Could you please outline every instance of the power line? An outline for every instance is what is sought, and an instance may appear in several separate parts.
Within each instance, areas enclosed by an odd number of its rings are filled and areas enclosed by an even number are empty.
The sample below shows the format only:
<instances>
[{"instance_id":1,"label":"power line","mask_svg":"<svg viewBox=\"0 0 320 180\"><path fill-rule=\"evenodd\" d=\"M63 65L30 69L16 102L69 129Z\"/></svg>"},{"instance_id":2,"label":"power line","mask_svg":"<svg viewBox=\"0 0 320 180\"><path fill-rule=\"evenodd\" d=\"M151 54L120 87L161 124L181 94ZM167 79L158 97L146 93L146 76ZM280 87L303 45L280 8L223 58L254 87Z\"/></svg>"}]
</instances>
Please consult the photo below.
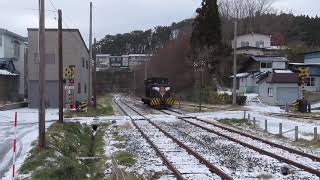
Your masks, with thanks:
<instances>
[{"instance_id":1,"label":"power line","mask_svg":"<svg viewBox=\"0 0 320 180\"><path fill-rule=\"evenodd\" d=\"M95 10L96 8L93 3L93 31L94 37L97 37L96 28L95 29L96 25L96 20L95 17L96 19L95 13L96 11Z\"/></svg>"},{"instance_id":2,"label":"power line","mask_svg":"<svg viewBox=\"0 0 320 180\"><path fill-rule=\"evenodd\" d=\"M39 11L39 9L33 8L22 8L26 10ZM44 10L47 12L58 12L55 10Z\"/></svg>"},{"instance_id":3,"label":"power line","mask_svg":"<svg viewBox=\"0 0 320 180\"><path fill-rule=\"evenodd\" d=\"M6 116L4 115L0 115L0 117L4 118L13 119L13 117Z\"/></svg>"},{"instance_id":4,"label":"power line","mask_svg":"<svg viewBox=\"0 0 320 180\"><path fill-rule=\"evenodd\" d=\"M49 1L53 8L57 11L57 8L56 8L51 0L49 0Z\"/></svg>"},{"instance_id":5,"label":"power line","mask_svg":"<svg viewBox=\"0 0 320 180\"><path fill-rule=\"evenodd\" d=\"M56 11L57 13L58 11L58 10L55 6L51 0L49 0L49 1L51 5ZM76 35L75 36L74 32L70 31L74 38L78 41L80 41ZM63 19L62 17L62 20L63 24L68 28L66 29L71 29Z\"/></svg>"}]
</instances>

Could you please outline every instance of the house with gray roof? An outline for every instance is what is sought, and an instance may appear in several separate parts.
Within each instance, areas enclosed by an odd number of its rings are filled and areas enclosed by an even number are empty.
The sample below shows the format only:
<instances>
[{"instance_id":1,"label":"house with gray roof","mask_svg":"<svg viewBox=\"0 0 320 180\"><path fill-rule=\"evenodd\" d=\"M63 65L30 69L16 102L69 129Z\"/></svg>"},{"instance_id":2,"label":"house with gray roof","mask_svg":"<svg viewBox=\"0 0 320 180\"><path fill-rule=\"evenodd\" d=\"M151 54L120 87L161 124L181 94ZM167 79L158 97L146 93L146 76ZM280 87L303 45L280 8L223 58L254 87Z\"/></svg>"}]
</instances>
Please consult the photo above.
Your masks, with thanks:
<instances>
[{"instance_id":1,"label":"house with gray roof","mask_svg":"<svg viewBox=\"0 0 320 180\"><path fill-rule=\"evenodd\" d=\"M291 63L289 64L289 68L293 71L298 73L300 68L303 68L308 69L308 74L309 76L304 79L305 83L304 88L305 91L310 92L320 92L320 51L311 51L313 52L308 52L304 54L304 63Z\"/></svg>"},{"instance_id":2,"label":"house with gray roof","mask_svg":"<svg viewBox=\"0 0 320 180\"><path fill-rule=\"evenodd\" d=\"M25 60L26 44L27 38L24 37L12 32L5 29L0 28L0 60L4 62L9 62L14 64L16 70L15 74L18 74L18 82L17 86L14 87L18 89L17 90L18 94L17 95L21 98L25 97L27 91L25 71L25 65L26 61Z\"/></svg>"},{"instance_id":3,"label":"house with gray roof","mask_svg":"<svg viewBox=\"0 0 320 180\"><path fill-rule=\"evenodd\" d=\"M270 105L281 105L292 104L292 102L300 98L299 89L299 78L298 74L287 71L274 71L272 72L268 72L264 75L260 77L257 83L259 86L259 97L261 101L261 102L266 103Z\"/></svg>"},{"instance_id":4,"label":"house with gray roof","mask_svg":"<svg viewBox=\"0 0 320 180\"><path fill-rule=\"evenodd\" d=\"M261 76L267 72L272 72L275 70L286 70L288 67L288 59L278 56L252 56L244 63L243 67L245 67L246 68L240 70L241 73L237 74L237 76L239 87L239 92L242 93L258 93L258 89L259 89L257 82Z\"/></svg>"}]
</instances>

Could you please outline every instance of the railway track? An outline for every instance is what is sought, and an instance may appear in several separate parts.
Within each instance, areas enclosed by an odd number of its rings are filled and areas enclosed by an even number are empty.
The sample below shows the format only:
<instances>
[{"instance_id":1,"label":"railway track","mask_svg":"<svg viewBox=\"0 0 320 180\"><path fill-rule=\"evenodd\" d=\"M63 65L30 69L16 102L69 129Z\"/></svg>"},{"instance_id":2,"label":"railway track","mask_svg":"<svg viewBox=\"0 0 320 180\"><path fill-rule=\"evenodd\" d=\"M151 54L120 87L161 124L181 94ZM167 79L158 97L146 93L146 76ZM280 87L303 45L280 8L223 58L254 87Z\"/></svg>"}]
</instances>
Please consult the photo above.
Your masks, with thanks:
<instances>
[{"instance_id":1,"label":"railway track","mask_svg":"<svg viewBox=\"0 0 320 180\"><path fill-rule=\"evenodd\" d=\"M229 140L237 143L243 146L251 149L261 154L269 156L287 164L291 165L310 173L320 177L320 164L317 162L320 162L320 157L310 154L275 143L255 136L238 131L228 127L223 126L219 124L202 120L198 118L189 116L184 116L183 113L170 109L165 110L158 110L166 114L178 116L178 118L184 122L192 125L202 129L206 131L217 135L225 138ZM265 150L265 148L270 146L274 149L276 149L274 153L268 150ZM299 161L290 160L292 157L298 158ZM248 143L253 142L255 143Z\"/></svg>"},{"instance_id":2,"label":"railway track","mask_svg":"<svg viewBox=\"0 0 320 180\"><path fill-rule=\"evenodd\" d=\"M198 153L185 144L174 137L169 133L153 122L135 109L125 103L120 99L118 103L115 99L114 101L121 111L125 114L130 118L132 123L135 127L156 152L163 162L172 172L177 179L215 179L219 178L228 180L233 178L211 163L205 159ZM124 105L132 111L143 118L136 120L120 105L120 103ZM188 165L189 169L182 168ZM179 158L178 162L174 162L178 160Z\"/></svg>"},{"instance_id":3,"label":"railway track","mask_svg":"<svg viewBox=\"0 0 320 180\"><path fill-rule=\"evenodd\" d=\"M299 119L314 120L319 120L320 122L320 117L314 116L304 115L292 114L276 113L268 113L267 115L273 116L276 117L283 117L294 118Z\"/></svg>"}]
</instances>

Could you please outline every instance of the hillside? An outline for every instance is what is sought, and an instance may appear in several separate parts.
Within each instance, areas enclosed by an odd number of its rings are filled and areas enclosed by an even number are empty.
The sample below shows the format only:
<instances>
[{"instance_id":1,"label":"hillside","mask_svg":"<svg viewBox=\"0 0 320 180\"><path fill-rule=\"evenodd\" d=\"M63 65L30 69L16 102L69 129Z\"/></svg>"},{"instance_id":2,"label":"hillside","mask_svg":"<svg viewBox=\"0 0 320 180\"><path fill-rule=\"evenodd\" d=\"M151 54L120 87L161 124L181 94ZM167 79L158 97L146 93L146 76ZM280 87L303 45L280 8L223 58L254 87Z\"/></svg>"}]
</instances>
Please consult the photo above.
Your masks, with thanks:
<instances>
[{"instance_id":1,"label":"hillside","mask_svg":"<svg viewBox=\"0 0 320 180\"><path fill-rule=\"evenodd\" d=\"M311 17L302 15L300 16L295 16L291 14L280 13L282 14L267 14L255 16L252 23L248 23L248 18L239 19L239 34L250 33L250 32L263 33L272 35L272 41L273 45L286 45L292 49L296 54L320 48L320 33L318 33L318 29L320 29L320 17ZM192 27L193 19L187 19L173 24L169 26L158 26L152 29L145 31L138 30L128 33L112 35L107 35L97 43L101 46L102 53L114 54L145 53L149 51L157 52L157 50L164 47L168 41L176 37L178 33L183 33L189 36L192 31ZM221 16L222 24L223 40L228 46L232 45L230 43L233 38L233 21Z\"/></svg>"},{"instance_id":2,"label":"hillside","mask_svg":"<svg viewBox=\"0 0 320 180\"><path fill-rule=\"evenodd\" d=\"M117 55L133 53L147 53L151 52L154 54L153 61L149 66L150 70L149 75L160 75L169 77L175 84L179 84L178 89L183 89L190 86L195 80L191 72L193 71L192 59L190 57L190 37L192 30L193 19L187 19L177 23L173 23L169 26L160 26L144 31L134 31L130 33L112 35L108 35L99 42L101 53ZM239 34L254 32L268 34L272 35L272 45L284 45L289 47L290 49L282 52L282 55L287 57L292 62L303 62L303 52L319 49L320 45L320 35L317 31L320 27L320 18L317 17L313 18L306 16L295 16L291 14L267 14L256 16L248 24L249 19L245 18L239 19ZM232 74L230 64L232 64L231 47L231 41L233 38L233 21L227 18L221 17L222 25L222 36L225 52L223 56L216 57L215 61L213 74L217 77L218 82L222 85L227 86L231 83L229 76ZM239 62L238 68L241 69L243 65ZM182 68L178 76L176 70ZM240 62L244 57L239 57ZM141 81L144 79L141 76Z\"/></svg>"}]
</instances>

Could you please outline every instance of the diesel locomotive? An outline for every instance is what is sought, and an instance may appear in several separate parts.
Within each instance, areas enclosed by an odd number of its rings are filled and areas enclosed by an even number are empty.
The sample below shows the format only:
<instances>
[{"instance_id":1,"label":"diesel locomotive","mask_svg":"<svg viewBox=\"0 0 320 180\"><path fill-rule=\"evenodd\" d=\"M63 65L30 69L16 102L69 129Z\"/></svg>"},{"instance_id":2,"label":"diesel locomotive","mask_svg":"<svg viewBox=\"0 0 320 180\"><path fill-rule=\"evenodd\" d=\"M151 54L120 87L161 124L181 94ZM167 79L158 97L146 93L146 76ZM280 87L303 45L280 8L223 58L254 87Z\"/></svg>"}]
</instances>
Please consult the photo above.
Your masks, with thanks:
<instances>
[{"instance_id":1,"label":"diesel locomotive","mask_svg":"<svg viewBox=\"0 0 320 180\"><path fill-rule=\"evenodd\" d=\"M172 96L173 94L173 90L172 86L168 83L168 78L156 77L151 77L153 78L149 78L144 81L145 89L145 95L142 99L143 103L148 105L154 108L165 108L173 106L175 102L175 100Z\"/></svg>"}]
</instances>

